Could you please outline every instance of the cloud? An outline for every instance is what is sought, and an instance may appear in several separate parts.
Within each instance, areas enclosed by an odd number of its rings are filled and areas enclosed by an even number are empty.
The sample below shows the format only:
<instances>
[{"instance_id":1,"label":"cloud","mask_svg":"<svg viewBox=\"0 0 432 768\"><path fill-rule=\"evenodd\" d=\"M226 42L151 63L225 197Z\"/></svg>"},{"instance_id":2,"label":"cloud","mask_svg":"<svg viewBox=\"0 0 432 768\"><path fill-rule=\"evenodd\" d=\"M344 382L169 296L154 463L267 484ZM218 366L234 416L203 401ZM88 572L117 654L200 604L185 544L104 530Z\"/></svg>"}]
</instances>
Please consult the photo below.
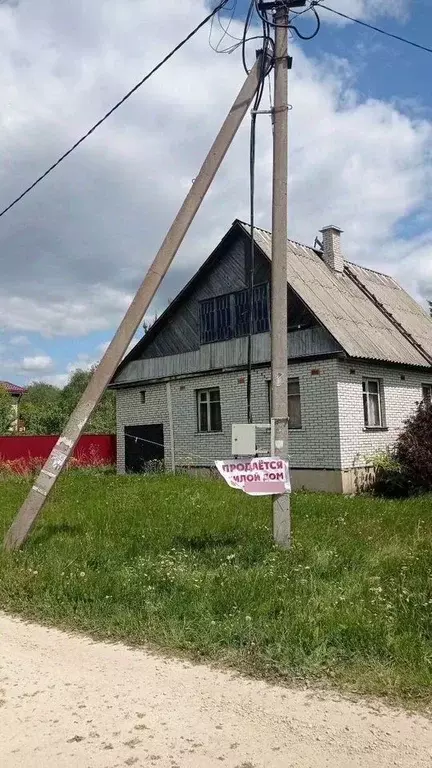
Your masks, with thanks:
<instances>
[{"instance_id":1,"label":"cloud","mask_svg":"<svg viewBox=\"0 0 432 768\"><path fill-rule=\"evenodd\" d=\"M27 336L21 335L18 335L11 337L10 342L9 342L11 346L26 346L30 345L30 341Z\"/></svg>"},{"instance_id":2,"label":"cloud","mask_svg":"<svg viewBox=\"0 0 432 768\"><path fill-rule=\"evenodd\" d=\"M406 20L413 5L413 0L323 0L325 5L348 16L362 20L371 20L382 17L393 18L399 21L404 21ZM324 9L320 9L318 4L317 9L322 20L340 25L351 23Z\"/></svg>"},{"instance_id":3,"label":"cloud","mask_svg":"<svg viewBox=\"0 0 432 768\"><path fill-rule=\"evenodd\" d=\"M39 332L46 337L63 336L70 339L97 331L112 331L121 318L164 237L244 77L238 54L218 56L208 47L207 31L203 31L38 187L0 221L0 247L7 264L0 286L0 327L17 334ZM430 193L432 135L430 122L384 101L363 100L355 91L355 73L348 62L327 56L324 66L293 46L295 56L290 89L290 235L311 244L320 227L333 221L344 229L344 246L349 257L395 274L424 298L432 288L423 242L415 239L408 249L399 227L407 217L418 215L426 241L431 238ZM41 0L37 3L21 3L15 8L0 6L0 42L2 159L0 171L0 208L8 203L86 130L206 14L204 0L166 0L163 17L157 5L143 1L73 4L60 0ZM248 123L246 119L151 310L160 313L237 217L248 219ZM258 118L257 171L257 220L264 227L270 224L271 170L271 128L267 117ZM403 20L412 3L364 0L328 3L367 18L384 13ZM232 34L241 34L241 24L233 21ZM403 270L396 254L404 252Z\"/></svg>"},{"instance_id":4,"label":"cloud","mask_svg":"<svg viewBox=\"0 0 432 768\"><path fill-rule=\"evenodd\" d=\"M63 388L68 382L73 374L78 370L83 370L88 371L99 362L109 345L110 341L105 341L96 346L95 354L82 353L78 354L75 360L67 364L65 371L57 373L42 376L40 380L44 381L58 387ZM137 343L140 337L137 334L132 340L125 354L127 354Z\"/></svg>"},{"instance_id":5,"label":"cloud","mask_svg":"<svg viewBox=\"0 0 432 768\"><path fill-rule=\"evenodd\" d=\"M27 372L43 372L48 371L53 368L53 360L47 355L38 355L36 356L23 358L20 365L22 371Z\"/></svg>"}]
</instances>

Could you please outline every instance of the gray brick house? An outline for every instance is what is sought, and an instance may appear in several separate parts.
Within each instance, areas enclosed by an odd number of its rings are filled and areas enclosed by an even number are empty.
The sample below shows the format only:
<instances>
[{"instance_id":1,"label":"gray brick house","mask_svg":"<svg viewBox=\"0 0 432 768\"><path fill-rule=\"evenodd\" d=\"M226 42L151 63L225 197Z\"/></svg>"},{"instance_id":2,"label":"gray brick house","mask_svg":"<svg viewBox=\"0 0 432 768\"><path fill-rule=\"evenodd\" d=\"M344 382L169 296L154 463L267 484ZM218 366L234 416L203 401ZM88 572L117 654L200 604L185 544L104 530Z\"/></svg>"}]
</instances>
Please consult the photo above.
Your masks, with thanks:
<instances>
[{"instance_id":1,"label":"gray brick house","mask_svg":"<svg viewBox=\"0 0 432 768\"><path fill-rule=\"evenodd\" d=\"M369 465L366 457L389 446L396 438L404 421L420 400L432 397L432 322L428 315L391 277L349 263L342 257L341 230L333 226L324 228L322 245L315 249L287 240L288 283L289 403L289 450L293 487L352 493ZM227 459L231 454L231 424L247 422L246 374L249 319L247 286L250 269L250 232L248 226L236 220L221 242L181 292L119 366L110 386L117 391L118 472L139 471L149 460L164 459L166 467L211 467L215 459ZM271 233L259 229L255 231L252 356L252 408L254 423L269 423L270 338L269 297ZM263 432L263 453L270 449Z\"/></svg>"}]
</instances>

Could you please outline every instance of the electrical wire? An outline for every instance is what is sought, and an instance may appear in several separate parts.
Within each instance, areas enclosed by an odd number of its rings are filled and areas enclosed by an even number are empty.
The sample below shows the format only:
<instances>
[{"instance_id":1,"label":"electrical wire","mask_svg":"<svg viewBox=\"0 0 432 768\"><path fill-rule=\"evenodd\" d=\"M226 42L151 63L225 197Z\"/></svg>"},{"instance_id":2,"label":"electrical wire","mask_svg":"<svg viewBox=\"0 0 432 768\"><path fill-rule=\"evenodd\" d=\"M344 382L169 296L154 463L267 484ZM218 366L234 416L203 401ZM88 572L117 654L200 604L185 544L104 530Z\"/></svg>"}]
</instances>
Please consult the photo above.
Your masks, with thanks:
<instances>
[{"instance_id":1,"label":"electrical wire","mask_svg":"<svg viewBox=\"0 0 432 768\"><path fill-rule=\"evenodd\" d=\"M244 26L244 30L242 42L242 61L245 72L249 75L249 71L246 60L246 50L247 34L253 17L255 6L255 0L251 0L247 14Z\"/></svg>"},{"instance_id":2,"label":"electrical wire","mask_svg":"<svg viewBox=\"0 0 432 768\"><path fill-rule=\"evenodd\" d=\"M203 27L228 3L228 0L223 0L177 45L146 75L132 88L126 93L124 97L113 106L98 122L94 124L90 130L74 143L72 147L68 150L15 199L0 212L0 218L3 216L27 195L70 155L98 128L143 85L160 69Z\"/></svg>"},{"instance_id":3,"label":"electrical wire","mask_svg":"<svg viewBox=\"0 0 432 768\"><path fill-rule=\"evenodd\" d=\"M266 80L274 65L274 44L269 27L263 20L263 45L259 83L251 115L250 144L250 230L249 253L248 288L247 294L248 321L247 366L247 417L248 423L253 423L252 404L252 340L254 328L254 287L255 265L255 240L254 236L255 224L255 171L256 149L256 126L257 114L262 101ZM250 7L251 19L255 8L255 0L252 0ZM243 60L245 64L245 43L243 49Z\"/></svg>"},{"instance_id":4,"label":"electrical wire","mask_svg":"<svg viewBox=\"0 0 432 768\"><path fill-rule=\"evenodd\" d=\"M319 4L320 0L315 2L311 1L309 7L300 12L298 12L294 15L300 16L309 11L313 11L317 24L317 25L314 31L311 35L304 35L299 31L295 25L290 22L283 24L277 23L270 18L267 11L262 12L259 6L259 0L254 0L256 12L260 19L271 27L276 28L285 28L294 31L300 39L307 41L316 37L320 29L321 23L319 16L314 7ZM292 10L286 1L284 4L289 14Z\"/></svg>"},{"instance_id":5,"label":"electrical wire","mask_svg":"<svg viewBox=\"0 0 432 768\"><path fill-rule=\"evenodd\" d=\"M212 17L209 32L209 44L212 50L216 53L230 53L238 47L238 44L242 44L243 38L239 38L232 34L229 30L234 18L237 5L237 0L234 0L233 8L224 8L228 11L232 11L226 28L222 23L221 18L222 8L219 8L217 14ZM216 17L223 34L216 46L212 45L212 37L214 29L214 24ZM226 36L236 43L235 45L231 45L226 48L221 49L220 46Z\"/></svg>"},{"instance_id":6,"label":"electrical wire","mask_svg":"<svg viewBox=\"0 0 432 768\"><path fill-rule=\"evenodd\" d=\"M383 29L375 26L356 18L350 16L325 5L323 5L321 1L313 2L313 6L319 5L319 7L337 15L345 19L358 24L379 33L429 53L432 53L432 48L423 45Z\"/></svg>"}]
</instances>

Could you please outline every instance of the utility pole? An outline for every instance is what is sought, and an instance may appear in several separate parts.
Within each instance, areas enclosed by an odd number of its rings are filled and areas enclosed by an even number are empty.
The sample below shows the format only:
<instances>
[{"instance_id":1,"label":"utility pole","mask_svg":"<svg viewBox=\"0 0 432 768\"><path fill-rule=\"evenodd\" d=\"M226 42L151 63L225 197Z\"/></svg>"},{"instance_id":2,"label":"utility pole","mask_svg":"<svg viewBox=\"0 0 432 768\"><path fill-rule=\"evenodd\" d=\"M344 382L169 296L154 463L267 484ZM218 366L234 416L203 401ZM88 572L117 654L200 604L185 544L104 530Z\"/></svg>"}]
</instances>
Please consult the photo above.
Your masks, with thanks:
<instances>
[{"instance_id":1,"label":"utility pole","mask_svg":"<svg viewBox=\"0 0 432 768\"><path fill-rule=\"evenodd\" d=\"M20 548L27 538L51 491L63 469L87 423L123 357L155 294L175 256L250 106L257 90L263 61L259 58L247 78L227 116L206 158L170 229L108 348L101 360L79 402L6 535L4 545L8 551Z\"/></svg>"},{"instance_id":2,"label":"utility pole","mask_svg":"<svg viewBox=\"0 0 432 768\"><path fill-rule=\"evenodd\" d=\"M287 323L287 268L288 144L288 40L289 2L274 2L275 44L274 95L273 177L272 232L271 299L271 396L274 442L273 450L276 455L288 461L288 346ZM291 541L290 494L286 493L273 497L273 533L275 542L285 548L290 548Z\"/></svg>"}]
</instances>

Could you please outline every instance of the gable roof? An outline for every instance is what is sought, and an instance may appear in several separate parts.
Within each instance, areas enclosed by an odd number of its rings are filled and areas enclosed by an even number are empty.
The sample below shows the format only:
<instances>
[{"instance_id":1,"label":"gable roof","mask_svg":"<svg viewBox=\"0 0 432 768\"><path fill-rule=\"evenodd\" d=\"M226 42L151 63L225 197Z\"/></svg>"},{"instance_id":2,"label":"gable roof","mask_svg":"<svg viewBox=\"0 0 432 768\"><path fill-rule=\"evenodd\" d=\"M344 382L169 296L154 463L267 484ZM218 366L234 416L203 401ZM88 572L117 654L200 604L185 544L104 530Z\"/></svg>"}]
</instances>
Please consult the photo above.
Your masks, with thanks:
<instances>
[{"instance_id":1,"label":"gable roof","mask_svg":"<svg viewBox=\"0 0 432 768\"><path fill-rule=\"evenodd\" d=\"M345 262L344 273L339 273L329 269L319 252L309 247L287 240L287 253L288 283L316 317L338 342L349 357L428 367L432 366L432 322L425 311L390 277ZM271 260L272 237L270 232L256 228L254 237L257 245L267 258ZM241 223L242 228L250 235L250 225Z\"/></svg>"},{"instance_id":2,"label":"gable roof","mask_svg":"<svg viewBox=\"0 0 432 768\"><path fill-rule=\"evenodd\" d=\"M14 395L22 395L26 393L27 389L18 385L16 385L6 381L0 381L0 386L4 388L9 394Z\"/></svg>"},{"instance_id":3,"label":"gable roof","mask_svg":"<svg viewBox=\"0 0 432 768\"><path fill-rule=\"evenodd\" d=\"M389 276L345 262L344 273L333 272L325 263L319 251L291 240L287 240L287 256L288 284L316 318L334 338L349 357L430 368L432 364L432 321L424 310ZM114 377L130 362L141 357L146 348L170 319L181 304L212 267L232 237L242 233L250 238L250 225L235 219L232 226L212 253L144 336L124 358ZM254 228L255 245L270 262L272 254L272 234L266 230Z\"/></svg>"}]
</instances>

